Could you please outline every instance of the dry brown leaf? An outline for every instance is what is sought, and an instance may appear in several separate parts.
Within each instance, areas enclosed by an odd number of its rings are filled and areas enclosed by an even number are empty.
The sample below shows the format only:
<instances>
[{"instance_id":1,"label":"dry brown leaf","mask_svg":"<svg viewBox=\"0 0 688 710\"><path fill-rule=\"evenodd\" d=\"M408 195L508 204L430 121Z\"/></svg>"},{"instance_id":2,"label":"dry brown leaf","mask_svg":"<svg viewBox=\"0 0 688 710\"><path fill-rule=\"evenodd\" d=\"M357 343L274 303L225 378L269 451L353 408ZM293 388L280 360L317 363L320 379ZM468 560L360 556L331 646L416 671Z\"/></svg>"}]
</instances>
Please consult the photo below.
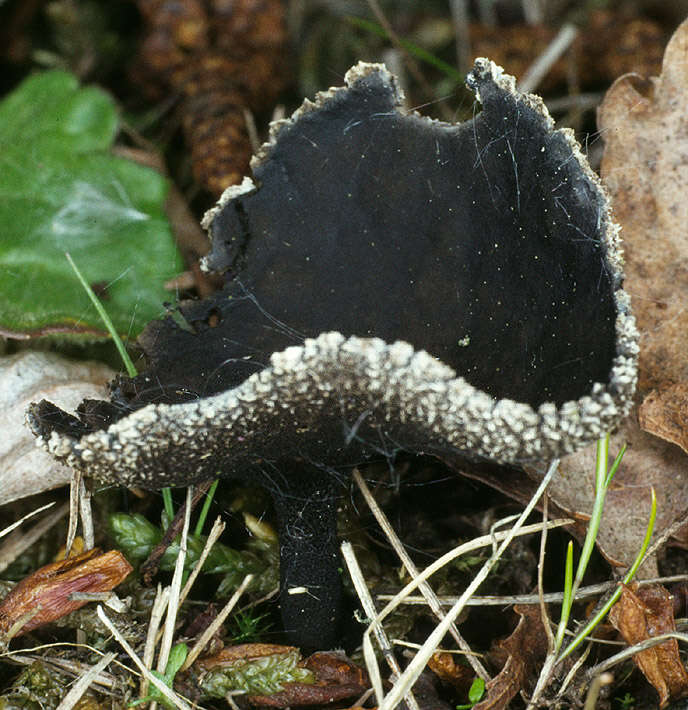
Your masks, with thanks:
<instances>
[{"instance_id":1,"label":"dry brown leaf","mask_svg":"<svg viewBox=\"0 0 688 710\"><path fill-rule=\"evenodd\" d=\"M688 103L688 20L677 29L665 52L662 77L645 80L636 75L626 75L613 83L599 111L599 126L606 144L601 173L612 198L616 219L622 227L626 260L626 290L630 292L641 335L639 365L639 386L643 394L653 387L665 392L681 383L688 383L688 205L688 125L686 110ZM688 458L674 443L681 442L667 435L661 439L641 430L636 409L612 438L610 449L614 456L625 442L629 447L607 497L601 528L597 539L600 550L612 564L629 565L636 556L647 527L650 510L650 487L654 487L658 498L655 536L685 514L688 503ZM596 446L592 446L564 458L548 493L558 507L582 521L592 510ZM663 423L656 422L654 433L673 428L681 418L679 401L667 394L674 407L663 414ZM641 577L656 574L656 560L649 560L641 570Z\"/></svg>"},{"instance_id":2,"label":"dry brown leaf","mask_svg":"<svg viewBox=\"0 0 688 710\"><path fill-rule=\"evenodd\" d=\"M503 710L507 708L512 698L523 689L536 668L544 658L547 651L547 638L542 622L539 605L515 605L514 610L521 617L516 628L510 636L498 644L497 654L505 659L502 669L498 675L486 684L486 697L474 706L473 710Z\"/></svg>"},{"instance_id":3,"label":"dry brown leaf","mask_svg":"<svg viewBox=\"0 0 688 710\"><path fill-rule=\"evenodd\" d=\"M437 651L433 654L428 662L428 668L443 682L454 687L461 694L466 694L475 676L474 671L467 665L459 663L455 654Z\"/></svg>"},{"instance_id":4,"label":"dry brown leaf","mask_svg":"<svg viewBox=\"0 0 688 710\"><path fill-rule=\"evenodd\" d=\"M114 376L115 372L102 363L71 361L56 354L28 351L0 359L0 469L2 473L2 485L0 489L0 505L24 497L68 483L71 477L70 469L61 464L36 444L36 439L25 425L25 414L30 403L45 398L68 410L72 410L85 398L102 399L106 393L105 386Z\"/></svg>"},{"instance_id":5,"label":"dry brown leaf","mask_svg":"<svg viewBox=\"0 0 688 710\"><path fill-rule=\"evenodd\" d=\"M688 380L688 229L688 122L686 110L688 103L688 20L676 30L666 49L661 76L645 79L633 74L622 76L610 88L599 110L598 125L606 144L601 169L602 178L611 195L616 219L622 226L626 264L625 288L630 293L640 332L639 387L642 393Z\"/></svg>"},{"instance_id":6,"label":"dry brown leaf","mask_svg":"<svg viewBox=\"0 0 688 710\"><path fill-rule=\"evenodd\" d=\"M685 513L688 497L688 458L675 446L642 431L637 423L636 414L632 412L621 429L610 438L610 464L625 442L629 445L606 498L602 521L597 538L598 548L611 564L622 567L630 565L636 557L647 529L651 504L651 488L654 487L657 498L657 516L655 524L655 537ZM556 505L567 514L584 522L588 519L593 504L596 457L596 445L592 445L562 459L556 476L548 489L549 495ZM650 559L641 566L640 577L657 575L656 560Z\"/></svg>"},{"instance_id":7,"label":"dry brown leaf","mask_svg":"<svg viewBox=\"0 0 688 710\"><path fill-rule=\"evenodd\" d=\"M76 592L88 592L93 593L110 591L127 577L133 568L119 551L102 552L96 548L82 554L43 566L17 584L0 603L0 635L4 636L11 630L11 637L24 634L40 626L56 620L85 605L86 601L69 599ZM26 622L17 628L23 618Z\"/></svg>"},{"instance_id":8,"label":"dry brown leaf","mask_svg":"<svg viewBox=\"0 0 688 710\"><path fill-rule=\"evenodd\" d=\"M653 637L675 630L672 595L661 585L649 585L639 589L637 585L632 585L623 589L622 596L610 611L609 618L628 644L633 645ZM688 692L688 675L680 657L677 639L672 639L633 655L634 660L647 679L658 692L660 699L660 707L665 707L670 700L685 696Z\"/></svg>"},{"instance_id":9,"label":"dry brown leaf","mask_svg":"<svg viewBox=\"0 0 688 710\"><path fill-rule=\"evenodd\" d=\"M688 454L688 382L682 382L668 387L660 391L654 390L646 397L639 409L639 423L642 429L664 440L679 446Z\"/></svg>"}]
</instances>

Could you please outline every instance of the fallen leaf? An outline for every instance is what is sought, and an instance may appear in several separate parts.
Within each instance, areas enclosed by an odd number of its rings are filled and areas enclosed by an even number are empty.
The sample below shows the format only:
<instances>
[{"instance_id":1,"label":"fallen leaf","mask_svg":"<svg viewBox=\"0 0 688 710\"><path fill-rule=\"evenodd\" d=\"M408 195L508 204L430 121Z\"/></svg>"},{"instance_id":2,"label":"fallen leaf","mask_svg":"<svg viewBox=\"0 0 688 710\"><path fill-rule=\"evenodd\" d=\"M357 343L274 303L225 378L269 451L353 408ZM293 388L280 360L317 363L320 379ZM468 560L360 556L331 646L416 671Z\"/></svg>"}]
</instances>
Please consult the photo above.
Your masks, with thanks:
<instances>
[{"instance_id":1,"label":"fallen leaf","mask_svg":"<svg viewBox=\"0 0 688 710\"><path fill-rule=\"evenodd\" d=\"M503 710L508 707L511 700L524 688L536 668L545 657L547 650L547 637L543 626L539 605L515 605L514 610L520 617L518 624L510 636L499 643L496 650L490 653L503 661L503 667L499 674L486 683L485 699L473 706L473 710Z\"/></svg>"},{"instance_id":2,"label":"fallen leaf","mask_svg":"<svg viewBox=\"0 0 688 710\"><path fill-rule=\"evenodd\" d=\"M664 440L681 447L688 454L688 381L668 386L660 391L654 390L646 397L639 409L639 423L642 429Z\"/></svg>"},{"instance_id":3,"label":"fallen leaf","mask_svg":"<svg viewBox=\"0 0 688 710\"><path fill-rule=\"evenodd\" d=\"M597 124L606 144L600 170L602 178L611 195L616 219L621 224L625 255L625 288L630 293L640 334L639 388L642 393L688 380L688 267L688 199L688 132L686 128L686 106L688 102L688 20L676 30L666 49L661 76L644 79L634 74L622 75L610 88L599 110Z\"/></svg>"},{"instance_id":4,"label":"fallen leaf","mask_svg":"<svg viewBox=\"0 0 688 710\"><path fill-rule=\"evenodd\" d=\"M638 425L635 411L627 419L621 429L610 437L610 464L625 442L629 445L606 497L602 520L596 541L600 551L613 566L628 567L635 559L647 529L651 504L651 488L654 487L657 498L656 536L685 514L688 497L688 458L675 446L642 431ZM563 458L560 462L559 469L548 490L549 495L561 511L585 523L589 518L594 498L596 446L592 445ZM643 564L639 572L641 577L657 576L656 560L653 556Z\"/></svg>"},{"instance_id":5,"label":"fallen leaf","mask_svg":"<svg viewBox=\"0 0 688 710\"><path fill-rule=\"evenodd\" d=\"M475 676L474 672L469 666L459 663L455 654L437 651L433 654L428 663L428 668L443 682L452 686L461 694L466 694Z\"/></svg>"},{"instance_id":6,"label":"fallen leaf","mask_svg":"<svg viewBox=\"0 0 688 710\"><path fill-rule=\"evenodd\" d=\"M663 587L657 584L645 586L639 589L636 584L623 587L622 596L610 611L609 618L628 644L633 645L656 636L677 630L674 621L672 595ZM637 653L633 657L634 661L648 680L658 692L660 699L660 707L665 707L671 699L675 699L688 695L688 674L679 655L678 643L676 639L671 639L653 647Z\"/></svg>"},{"instance_id":7,"label":"fallen leaf","mask_svg":"<svg viewBox=\"0 0 688 710\"><path fill-rule=\"evenodd\" d=\"M4 276L0 282L0 334L21 338L59 333L61 337L108 337L101 320L64 256L69 251L89 283L105 286L108 313L119 333L135 337L149 320L162 314L161 303L169 297L162 284L182 269L164 210L167 182L159 173L110 153L119 120L114 103L106 93L94 87L80 88L76 77L59 70L32 75L0 102L0 170L3 182L3 197L0 203L0 267Z\"/></svg>"},{"instance_id":8,"label":"fallen leaf","mask_svg":"<svg viewBox=\"0 0 688 710\"><path fill-rule=\"evenodd\" d=\"M643 431L638 423L638 415L647 424L647 411L634 409L611 441L612 457L625 442L629 446L608 494L597 542L600 550L613 565L628 566L635 558L646 530L650 509L650 486L657 494L656 536L685 514L688 506L688 459L667 430L674 430L685 414L680 413L681 404L673 398L675 387L688 384L688 240L688 136L685 107L688 103L688 20L679 27L666 48L661 78L643 79L636 74L622 76L610 87L599 111L598 124L606 146L600 172L611 196L616 220L621 225L625 256L625 288L630 294L641 337L639 359L639 397L654 389L675 404L662 423L655 422L655 433L667 432L661 439ZM553 501L565 512L582 520L589 516L594 496L595 445L561 459L559 473L548 490ZM650 559L638 572L643 578L656 574L656 559Z\"/></svg>"},{"instance_id":9,"label":"fallen leaf","mask_svg":"<svg viewBox=\"0 0 688 710\"><path fill-rule=\"evenodd\" d=\"M106 385L114 376L114 371L102 363L72 361L54 353L27 351L0 359L0 469L2 473L2 485L0 489L0 505L69 483L71 476L71 469L59 463L45 451L36 446L35 438L25 425L26 410L31 403L46 398L72 412L84 398L101 399L106 393Z\"/></svg>"},{"instance_id":10,"label":"fallen leaf","mask_svg":"<svg viewBox=\"0 0 688 710\"><path fill-rule=\"evenodd\" d=\"M24 634L38 627L54 621L83 606L89 602L82 600L73 600L69 597L76 592L98 593L110 591L124 580L133 569L122 554L117 551L102 553L97 547L83 554L43 566L17 584L0 603L0 635L13 637Z\"/></svg>"}]
</instances>

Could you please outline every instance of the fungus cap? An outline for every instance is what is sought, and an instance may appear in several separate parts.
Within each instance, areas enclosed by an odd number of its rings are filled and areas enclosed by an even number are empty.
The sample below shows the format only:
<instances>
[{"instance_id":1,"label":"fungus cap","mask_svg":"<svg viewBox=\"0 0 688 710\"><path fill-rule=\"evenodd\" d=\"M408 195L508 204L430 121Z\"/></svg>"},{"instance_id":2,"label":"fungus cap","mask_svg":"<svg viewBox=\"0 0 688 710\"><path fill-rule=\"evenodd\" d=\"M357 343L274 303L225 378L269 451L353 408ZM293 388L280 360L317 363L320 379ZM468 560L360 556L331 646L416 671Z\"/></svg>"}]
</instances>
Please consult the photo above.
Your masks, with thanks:
<instances>
[{"instance_id":1,"label":"fungus cap","mask_svg":"<svg viewBox=\"0 0 688 710\"><path fill-rule=\"evenodd\" d=\"M190 483L219 475L255 481L272 491L282 520L283 584L286 557L336 556L333 513L337 472L374 455L391 456L400 449L432 453L460 452L468 458L514 464L564 455L612 430L629 409L636 381L637 335L627 295L623 292L621 247L605 193L569 130L556 130L540 98L517 93L513 79L487 59L478 59L467 81L482 103L482 111L463 124L451 125L400 111L401 94L385 66L360 63L346 74L346 87L331 89L272 127L270 140L252 161L253 178L229 189L204 219L213 243L204 267L228 274L226 288L208 300L180 305L177 317L151 323L140 339L150 367L142 376L117 383L112 402L84 406L80 422L45 403L32 407L28 420L55 456L97 478L153 488ZM336 599L317 620L336 615ZM303 605L290 623L312 613ZM319 533L329 538L323 547L314 539ZM295 534L295 519L309 523Z\"/></svg>"}]
</instances>

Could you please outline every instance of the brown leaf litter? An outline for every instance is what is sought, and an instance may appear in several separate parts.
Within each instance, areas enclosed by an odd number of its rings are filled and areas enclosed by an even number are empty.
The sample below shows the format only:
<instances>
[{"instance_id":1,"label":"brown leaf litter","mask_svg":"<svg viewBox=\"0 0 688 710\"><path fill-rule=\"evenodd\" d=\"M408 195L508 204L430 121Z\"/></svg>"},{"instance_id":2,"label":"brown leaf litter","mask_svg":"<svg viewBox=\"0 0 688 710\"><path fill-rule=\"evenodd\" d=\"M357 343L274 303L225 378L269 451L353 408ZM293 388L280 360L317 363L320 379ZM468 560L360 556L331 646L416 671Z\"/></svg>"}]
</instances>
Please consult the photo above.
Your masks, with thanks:
<instances>
[{"instance_id":1,"label":"brown leaf litter","mask_svg":"<svg viewBox=\"0 0 688 710\"><path fill-rule=\"evenodd\" d=\"M43 566L19 582L0 603L0 634L5 640L23 634L58 619L88 603L82 599L71 599L74 593L94 593L110 591L124 580L133 569L120 551L101 552L97 547L82 554Z\"/></svg>"},{"instance_id":2,"label":"brown leaf litter","mask_svg":"<svg viewBox=\"0 0 688 710\"><path fill-rule=\"evenodd\" d=\"M640 588L636 584L623 587L622 596L611 610L609 616L610 620L630 646L659 635L675 631L676 627L674 619L672 595L661 585L650 585ZM634 654L633 659L646 678L658 692L660 700L660 708L666 707L670 700L674 700L688 694L688 675L679 654L678 642L675 638Z\"/></svg>"}]
</instances>

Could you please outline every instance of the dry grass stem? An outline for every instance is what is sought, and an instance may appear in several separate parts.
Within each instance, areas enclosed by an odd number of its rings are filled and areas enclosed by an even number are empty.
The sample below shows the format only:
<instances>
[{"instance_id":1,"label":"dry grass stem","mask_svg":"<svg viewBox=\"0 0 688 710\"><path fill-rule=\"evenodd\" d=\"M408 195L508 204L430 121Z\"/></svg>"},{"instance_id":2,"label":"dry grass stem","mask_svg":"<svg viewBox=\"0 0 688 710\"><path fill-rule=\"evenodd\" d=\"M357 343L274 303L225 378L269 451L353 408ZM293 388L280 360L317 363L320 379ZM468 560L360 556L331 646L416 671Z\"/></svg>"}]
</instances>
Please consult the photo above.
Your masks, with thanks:
<instances>
[{"instance_id":1,"label":"dry grass stem","mask_svg":"<svg viewBox=\"0 0 688 710\"><path fill-rule=\"evenodd\" d=\"M579 657L571 667L563 681L561 686L557 692L557 697L559 697L563 694L570 683L576 675L587 659L592 648L592 643L587 643L586 647ZM588 639L592 642L594 639Z\"/></svg>"},{"instance_id":2,"label":"dry grass stem","mask_svg":"<svg viewBox=\"0 0 688 710\"><path fill-rule=\"evenodd\" d=\"M55 710L71 710L81 699L95 679L115 658L116 654L111 652L102 657L95 665L91 666L87 672L79 678L59 704Z\"/></svg>"},{"instance_id":3,"label":"dry grass stem","mask_svg":"<svg viewBox=\"0 0 688 710\"><path fill-rule=\"evenodd\" d=\"M469 70L472 64L472 56L470 39L469 22L468 3L464 0L450 0L449 4L454 30L456 49L457 67L460 72L465 75Z\"/></svg>"},{"instance_id":4,"label":"dry grass stem","mask_svg":"<svg viewBox=\"0 0 688 710\"><path fill-rule=\"evenodd\" d=\"M538 604L541 598L539 594L531 594L527 595L508 595L502 596L496 595L474 596L467 602L467 606L500 606L518 604ZM619 582L611 581L582 587L577 590L575 597L576 601L601 595L617 587ZM683 574L663 577L650 578L636 581L640 587L652 584L664 584L688 581L688 574ZM563 593L559 592L542 594L542 598L547 603L559 603L563 601ZM400 603L410 605L424 605L426 602L424 598L418 595L405 597ZM456 603L458 597L444 595L437 598L442 606L449 607ZM380 594L376 598L384 602L393 599L398 595ZM552 523L548 523L548 528L556 527Z\"/></svg>"},{"instance_id":5,"label":"dry grass stem","mask_svg":"<svg viewBox=\"0 0 688 710\"><path fill-rule=\"evenodd\" d=\"M413 56L408 52L403 43L384 13L378 1L379 0L368 0L368 4L376 19L380 25L385 31L390 41L403 57L408 71L412 75L427 97L435 97L435 91L429 83ZM454 118L453 113L445 104L441 103L438 106L438 110L445 121L453 122Z\"/></svg>"},{"instance_id":6,"label":"dry grass stem","mask_svg":"<svg viewBox=\"0 0 688 710\"><path fill-rule=\"evenodd\" d=\"M454 606L428 637L419 651L413 658L391 690L379 705L379 710L393 710L415 682L447 632L450 624L454 622L465 606L465 600L470 598L490 573L515 536L524 526L525 521L530 514L548 486L558 467L559 460L555 459L550 465L547 472L536 491L514 525L507 533L499 547L483 565ZM371 627L365 631L365 636L369 635ZM379 617L372 623L379 623Z\"/></svg>"},{"instance_id":7,"label":"dry grass stem","mask_svg":"<svg viewBox=\"0 0 688 710\"><path fill-rule=\"evenodd\" d=\"M546 554L546 547L548 528L547 524L548 514L548 496L546 492L543 497L543 528L541 533L539 555L537 571L537 586L541 617L542 622L548 641L548 647L550 652L554 649L555 643L555 637L551 627L548 612L546 607L543 578Z\"/></svg>"},{"instance_id":8,"label":"dry grass stem","mask_svg":"<svg viewBox=\"0 0 688 710\"><path fill-rule=\"evenodd\" d=\"M146 668L152 669L158 632L161 623L162 617L167 607L169 599L169 587L163 588L158 584L156 595L151 610L143 656L143 662ZM139 698L143 698L148 695L149 685L148 679L142 675L140 686Z\"/></svg>"},{"instance_id":9,"label":"dry grass stem","mask_svg":"<svg viewBox=\"0 0 688 710\"><path fill-rule=\"evenodd\" d=\"M524 18L528 24L533 25L542 24L544 21L544 14L541 0L522 0L522 7Z\"/></svg>"},{"instance_id":10,"label":"dry grass stem","mask_svg":"<svg viewBox=\"0 0 688 710\"><path fill-rule=\"evenodd\" d=\"M532 92L536 88L552 67L561 56L570 46L578 34L578 30L572 23L565 23L544 51L527 70L522 78L518 83L518 90L524 93Z\"/></svg>"},{"instance_id":11,"label":"dry grass stem","mask_svg":"<svg viewBox=\"0 0 688 710\"><path fill-rule=\"evenodd\" d=\"M388 540L410 576L414 579L418 577L419 571L407 552L401 541L392 527L388 519L377 503L358 469L354 468L353 473L353 479L359 488L366 502ZM467 658L475 673L486 682L491 679L489 674L477 657L474 656L468 643L464 640L455 624L450 624L450 633L461 650L467 654ZM445 617L437 596L427 581L421 581L418 588L422 594L431 610L440 621Z\"/></svg>"},{"instance_id":12,"label":"dry grass stem","mask_svg":"<svg viewBox=\"0 0 688 710\"><path fill-rule=\"evenodd\" d=\"M16 533L10 537L0 549L0 572L3 572L14 560L28 549L49 530L57 524L69 511L69 504L65 503L40 521L33 527L23 534L17 535Z\"/></svg>"},{"instance_id":13,"label":"dry grass stem","mask_svg":"<svg viewBox=\"0 0 688 710\"><path fill-rule=\"evenodd\" d=\"M70 482L69 503L69 517L66 542L65 545L65 558L69 557L75 540L78 527L79 513L79 500L82 478L82 472L73 469Z\"/></svg>"},{"instance_id":14,"label":"dry grass stem","mask_svg":"<svg viewBox=\"0 0 688 710\"><path fill-rule=\"evenodd\" d=\"M254 574L247 574L242 582L230 599L210 625L204 631L193 646L180 670L185 670L190 667L223 623L234 608L243 594L247 587L254 578Z\"/></svg>"},{"instance_id":15,"label":"dry grass stem","mask_svg":"<svg viewBox=\"0 0 688 710\"><path fill-rule=\"evenodd\" d=\"M84 549L89 550L95 547L95 536L92 511L91 500L92 496L90 491L86 486L82 476L79 483L79 509L82 526L82 535L84 542Z\"/></svg>"},{"instance_id":16,"label":"dry grass stem","mask_svg":"<svg viewBox=\"0 0 688 710\"><path fill-rule=\"evenodd\" d=\"M181 710L191 710L191 706L183 699L163 682L154 676L151 672L143 663L126 640L105 613L100 604L97 609L97 614L101 620L113 635L123 649L129 656L142 674L177 708Z\"/></svg>"},{"instance_id":17,"label":"dry grass stem","mask_svg":"<svg viewBox=\"0 0 688 710\"><path fill-rule=\"evenodd\" d=\"M188 595L195 581L200 573L205 562L212 548L217 541L224 530L225 526L219 515L214 522L203 549L200 556L180 594L180 604L184 602Z\"/></svg>"},{"instance_id":18,"label":"dry grass stem","mask_svg":"<svg viewBox=\"0 0 688 710\"><path fill-rule=\"evenodd\" d=\"M421 572L416 579L411 580L396 594L391 597L388 603L378 615L380 621L397 608L420 583L431 576L440 569L454 559L480 548L492 545L495 540L500 541L506 539L512 531L506 531L489 535L485 535L456 547L443 555ZM526 535L541 531L543 523L538 523L523 527L515 533L515 537ZM573 520L565 519L564 522L553 521L549 524L550 528L571 524ZM538 603L539 599L536 595L534 603ZM459 599L455 599L450 606L456 603ZM419 603L425 603L424 599Z\"/></svg>"},{"instance_id":19,"label":"dry grass stem","mask_svg":"<svg viewBox=\"0 0 688 710\"><path fill-rule=\"evenodd\" d=\"M343 542L341 546L342 554L365 614L371 621L372 632L375 636L384 657L392 672L394 680L401 676L401 670L392 650L392 646L382 625L376 621L377 612L352 546L349 542ZM368 636L366 633L363 647L367 668L379 703L383 696L382 683L378 665ZM418 710L418 704L410 690L404 698L410 710Z\"/></svg>"},{"instance_id":20,"label":"dry grass stem","mask_svg":"<svg viewBox=\"0 0 688 710\"><path fill-rule=\"evenodd\" d=\"M645 559L649 558L665 546L666 542L682 529L688 525L688 515L679 519L663 530L659 536L653 542L648 548L645 554Z\"/></svg>"},{"instance_id":21,"label":"dry grass stem","mask_svg":"<svg viewBox=\"0 0 688 710\"><path fill-rule=\"evenodd\" d=\"M76 660L46 655L39 655L35 653L27 653L27 651L39 651L54 647L81 648L94 655L103 655L102 651L87 644L79 646L72 643L54 643L52 644L44 644L27 649L22 649L22 652L7 652L1 655L8 657L15 663L29 666L37 662L43 663L48 670L78 678L90 669L90 665ZM120 680L112 674L101 671L92 681L103 688L100 692L107 693L120 684ZM136 670L113 658L113 663L129 673L137 675Z\"/></svg>"},{"instance_id":22,"label":"dry grass stem","mask_svg":"<svg viewBox=\"0 0 688 710\"><path fill-rule=\"evenodd\" d=\"M158 656L157 671L164 674L172 647L180 603L180 596L182 580L187 551L188 533L190 524L191 508L191 503L193 495L193 486L188 486L186 490L186 500L184 520L180 541L180 546L171 583L164 628Z\"/></svg>"},{"instance_id":23,"label":"dry grass stem","mask_svg":"<svg viewBox=\"0 0 688 710\"><path fill-rule=\"evenodd\" d=\"M606 659L597 665L587 671L588 677L593 677L602 673L608 670L617 664L640 652L671 639L675 639L688 644L688 634L677 632L670 632L665 634L657 635L631 646L626 648L622 651Z\"/></svg>"},{"instance_id":24,"label":"dry grass stem","mask_svg":"<svg viewBox=\"0 0 688 710\"><path fill-rule=\"evenodd\" d=\"M29 519L42 512L54 506L57 502L53 501L32 511L10 525L1 530L0 531L0 538L4 537L10 533Z\"/></svg>"},{"instance_id":25,"label":"dry grass stem","mask_svg":"<svg viewBox=\"0 0 688 710\"><path fill-rule=\"evenodd\" d=\"M545 103L550 113L575 111L580 112L593 109L600 105L603 99L603 94L595 92L590 93L581 93L548 99Z\"/></svg>"},{"instance_id":26,"label":"dry grass stem","mask_svg":"<svg viewBox=\"0 0 688 710\"><path fill-rule=\"evenodd\" d=\"M608 685L613 682L614 678L611 674L605 673L595 677L592 682L588 690L584 707L584 710L595 710L599 696L602 687Z\"/></svg>"}]
</instances>

